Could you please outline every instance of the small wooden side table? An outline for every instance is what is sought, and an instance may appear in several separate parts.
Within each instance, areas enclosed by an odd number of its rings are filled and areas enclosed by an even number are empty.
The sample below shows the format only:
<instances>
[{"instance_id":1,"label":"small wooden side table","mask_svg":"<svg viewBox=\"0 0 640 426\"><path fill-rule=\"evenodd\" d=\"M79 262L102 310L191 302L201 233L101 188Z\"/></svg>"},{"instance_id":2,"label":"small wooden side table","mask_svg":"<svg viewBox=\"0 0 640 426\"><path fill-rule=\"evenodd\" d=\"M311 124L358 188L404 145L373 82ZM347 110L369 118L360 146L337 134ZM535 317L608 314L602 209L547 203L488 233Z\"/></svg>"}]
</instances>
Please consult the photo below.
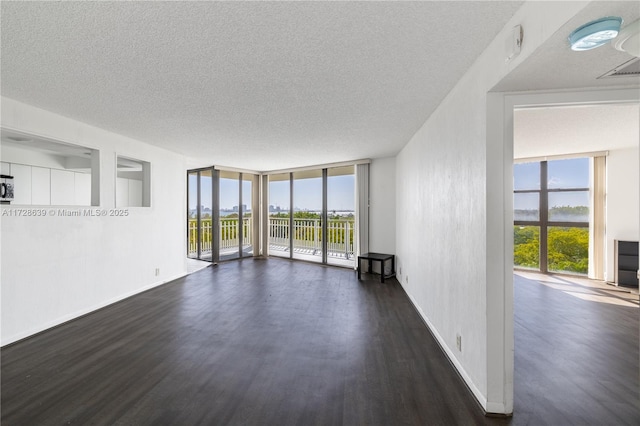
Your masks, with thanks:
<instances>
[{"instance_id":1,"label":"small wooden side table","mask_svg":"<svg viewBox=\"0 0 640 426\"><path fill-rule=\"evenodd\" d=\"M368 260L368 269L369 273L372 273L372 262L376 261L380 263L381 267L380 282L384 283L385 279L391 278L395 276L395 257L393 254L371 253L365 253L358 256L358 263L357 267L358 275L358 280L361 280L361 260ZM390 260L391 262L391 273L386 275L385 274L385 263Z\"/></svg>"}]
</instances>

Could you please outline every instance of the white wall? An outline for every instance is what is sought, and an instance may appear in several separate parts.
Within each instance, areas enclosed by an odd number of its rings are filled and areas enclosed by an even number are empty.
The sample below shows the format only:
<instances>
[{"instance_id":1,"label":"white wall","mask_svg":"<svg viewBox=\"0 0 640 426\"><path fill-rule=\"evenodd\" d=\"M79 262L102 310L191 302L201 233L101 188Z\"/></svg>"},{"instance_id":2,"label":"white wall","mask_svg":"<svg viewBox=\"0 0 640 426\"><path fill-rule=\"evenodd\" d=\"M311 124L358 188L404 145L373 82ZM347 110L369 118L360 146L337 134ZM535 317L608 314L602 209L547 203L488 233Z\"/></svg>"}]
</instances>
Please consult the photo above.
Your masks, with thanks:
<instances>
[{"instance_id":1,"label":"white wall","mask_svg":"<svg viewBox=\"0 0 640 426\"><path fill-rule=\"evenodd\" d=\"M513 302L509 300L511 285L504 273L505 256L508 250L508 237L505 233L510 193L504 191L509 179L505 166L511 163L513 156L507 158L508 149L492 137L487 137L487 132L502 131L502 124L487 128L487 105L490 100L486 93L582 8L586 3L532 2L524 5L444 100L396 158L396 248L400 281L447 354L480 403L488 412L509 413L513 407L513 319L508 317ZM526 41L519 56L510 62L505 61L504 49L507 33L517 24L523 25ZM456 348L456 335L462 336L462 351Z\"/></svg>"},{"instance_id":2,"label":"white wall","mask_svg":"<svg viewBox=\"0 0 640 426\"><path fill-rule=\"evenodd\" d=\"M395 228L396 218L395 195L396 191L395 182L395 158L391 157L371 160L370 169L370 189L369 248L371 252L387 253L395 254L396 248L396 239Z\"/></svg>"},{"instance_id":3,"label":"white wall","mask_svg":"<svg viewBox=\"0 0 640 426\"><path fill-rule=\"evenodd\" d=\"M606 254L606 281L614 282L615 276L614 240L625 240L638 241L640 237L640 225L639 221L640 215L640 155L638 147L609 151L609 155L606 160L607 180L607 187Z\"/></svg>"},{"instance_id":4,"label":"white wall","mask_svg":"<svg viewBox=\"0 0 640 426\"><path fill-rule=\"evenodd\" d=\"M19 217L0 214L1 240L1 344L7 344L185 274L186 270L185 241L185 159L177 154L2 97L2 127L100 150L100 169L101 205L92 209L113 210L115 202L115 153L124 151L151 163L152 206L148 208L128 208L128 216L102 216L62 217L52 206L45 217ZM2 213L15 207L2 206ZM159 276L155 275L155 268L160 268ZM84 209L72 207L66 210Z\"/></svg>"}]
</instances>

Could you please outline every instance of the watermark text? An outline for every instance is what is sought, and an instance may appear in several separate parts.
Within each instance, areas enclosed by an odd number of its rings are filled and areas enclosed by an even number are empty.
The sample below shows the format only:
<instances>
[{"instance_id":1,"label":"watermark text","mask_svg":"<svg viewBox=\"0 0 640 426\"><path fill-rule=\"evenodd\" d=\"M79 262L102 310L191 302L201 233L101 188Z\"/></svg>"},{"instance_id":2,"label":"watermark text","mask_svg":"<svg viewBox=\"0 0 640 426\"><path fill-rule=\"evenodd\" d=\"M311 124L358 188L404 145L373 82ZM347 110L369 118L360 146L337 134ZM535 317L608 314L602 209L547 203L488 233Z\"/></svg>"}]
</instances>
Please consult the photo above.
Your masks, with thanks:
<instances>
[{"instance_id":1,"label":"watermark text","mask_svg":"<svg viewBox=\"0 0 640 426\"><path fill-rule=\"evenodd\" d=\"M111 209L89 208L15 208L10 207L1 209L0 216L3 217L87 217L91 218L98 217L126 217L130 214L129 209Z\"/></svg>"}]
</instances>

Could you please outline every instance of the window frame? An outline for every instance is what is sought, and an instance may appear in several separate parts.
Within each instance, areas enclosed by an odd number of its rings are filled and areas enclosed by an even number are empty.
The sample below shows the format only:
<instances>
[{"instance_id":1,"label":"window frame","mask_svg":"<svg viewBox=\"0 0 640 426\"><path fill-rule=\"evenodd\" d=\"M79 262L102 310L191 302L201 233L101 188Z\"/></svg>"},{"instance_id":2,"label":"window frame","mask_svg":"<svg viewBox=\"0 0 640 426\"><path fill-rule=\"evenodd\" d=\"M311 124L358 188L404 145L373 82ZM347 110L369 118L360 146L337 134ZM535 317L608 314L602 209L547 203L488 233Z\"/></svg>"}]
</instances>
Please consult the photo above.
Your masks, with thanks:
<instances>
[{"instance_id":1,"label":"window frame","mask_svg":"<svg viewBox=\"0 0 640 426\"><path fill-rule=\"evenodd\" d=\"M514 190L512 194L529 193L537 193L539 196L539 221L514 220L514 226L538 226L540 230L539 235L539 269L541 273L557 272L559 271L549 271L548 266L548 230L552 227L583 228L590 228L590 221L579 222L553 221L549 220L549 209L548 202L550 193L569 192L585 192L590 193L590 187L574 188L548 188L548 160L537 161L540 165L540 189ZM589 158L587 157L575 157L578 158ZM515 264L514 268L519 268ZM590 210L593 207L589 205ZM552 161L560 161L558 160L549 160Z\"/></svg>"}]
</instances>

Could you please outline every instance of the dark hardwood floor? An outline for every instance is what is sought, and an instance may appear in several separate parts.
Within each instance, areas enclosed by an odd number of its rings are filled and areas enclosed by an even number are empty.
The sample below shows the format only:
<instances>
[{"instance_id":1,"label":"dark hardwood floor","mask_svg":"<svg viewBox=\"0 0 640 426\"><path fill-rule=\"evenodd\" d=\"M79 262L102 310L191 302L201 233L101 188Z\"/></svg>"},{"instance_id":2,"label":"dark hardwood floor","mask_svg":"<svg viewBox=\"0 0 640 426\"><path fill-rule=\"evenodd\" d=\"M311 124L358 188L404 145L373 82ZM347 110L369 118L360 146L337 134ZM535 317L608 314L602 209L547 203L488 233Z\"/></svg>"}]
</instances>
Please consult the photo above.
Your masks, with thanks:
<instances>
[{"instance_id":1,"label":"dark hardwood floor","mask_svg":"<svg viewBox=\"0 0 640 426\"><path fill-rule=\"evenodd\" d=\"M236 425L337 425L612 424L638 424L638 308L608 311L603 303L587 308L596 310L583 315L577 298L567 299L516 278L516 412L513 419L486 418L472 396L448 362L395 279L380 284L376 276L364 276L360 283L351 270L272 258L267 260L250 259L213 266L2 349L2 425L159 425ZM546 308L558 310L557 317L545 313ZM610 332L600 329L603 323L615 329Z\"/></svg>"},{"instance_id":2,"label":"dark hardwood floor","mask_svg":"<svg viewBox=\"0 0 640 426\"><path fill-rule=\"evenodd\" d=\"M559 276L540 276L536 279L528 279L514 274L514 308L515 362L514 385L514 424L549 425L640 425L639 362L639 311L636 300L629 303L630 297L611 286L606 290L580 285L580 280Z\"/></svg>"}]
</instances>

